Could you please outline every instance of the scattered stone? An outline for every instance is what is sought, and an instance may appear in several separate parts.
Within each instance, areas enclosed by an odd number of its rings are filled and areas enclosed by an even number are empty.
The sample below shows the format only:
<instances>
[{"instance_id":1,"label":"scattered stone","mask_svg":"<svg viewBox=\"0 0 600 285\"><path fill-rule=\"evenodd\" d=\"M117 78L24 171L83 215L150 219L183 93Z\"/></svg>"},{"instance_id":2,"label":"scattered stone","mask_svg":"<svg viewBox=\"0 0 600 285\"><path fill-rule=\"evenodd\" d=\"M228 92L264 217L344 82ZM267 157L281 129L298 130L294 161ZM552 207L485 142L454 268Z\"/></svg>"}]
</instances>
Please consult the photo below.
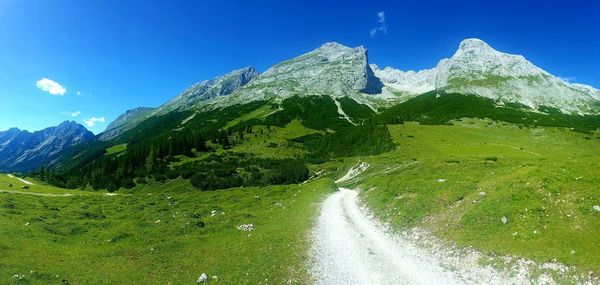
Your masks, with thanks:
<instances>
[{"instance_id":1,"label":"scattered stone","mask_svg":"<svg viewBox=\"0 0 600 285\"><path fill-rule=\"evenodd\" d=\"M27 226L31 223L28 222L24 224L26 225L24 226Z\"/></svg>"},{"instance_id":2,"label":"scattered stone","mask_svg":"<svg viewBox=\"0 0 600 285\"><path fill-rule=\"evenodd\" d=\"M237 228L238 230L245 231L251 231L255 229L255 226L252 224L241 224L243 225L238 225Z\"/></svg>"},{"instance_id":3,"label":"scattered stone","mask_svg":"<svg viewBox=\"0 0 600 285\"><path fill-rule=\"evenodd\" d=\"M480 197L481 195L482 197L487 195L486 192L480 192L478 193Z\"/></svg>"},{"instance_id":4,"label":"scattered stone","mask_svg":"<svg viewBox=\"0 0 600 285\"><path fill-rule=\"evenodd\" d=\"M25 279L25 275L22 275L17 274L13 275L13 278L16 280L20 280Z\"/></svg>"},{"instance_id":5,"label":"scattered stone","mask_svg":"<svg viewBox=\"0 0 600 285\"><path fill-rule=\"evenodd\" d=\"M518 234L518 232L515 232L511 235L513 236L517 236Z\"/></svg>"},{"instance_id":6,"label":"scattered stone","mask_svg":"<svg viewBox=\"0 0 600 285\"><path fill-rule=\"evenodd\" d=\"M505 224L508 222L508 218L507 220L506 216L503 216L501 219L502 223Z\"/></svg>"},{"instance_id":7,"label":"scattered stone","mask_svg":"<svg viewBox=\"0 0 600 285\"><path fill-rule=\"evenodd\" d=\"M207 281L208 279L208 277L206 273L202 273L197 280L197 283L202 283Z\"/></svg>"},{"instance_id":8,"label":"scattered stone","mask_svg":"<svg viewBox=\"0 0 600 285\"><path fill-rule=\"evenodd\" d=\"M600 212L600 205L594 205L593 208L595 211Z\"/></svg>"},{"instance_id":9,"label":"scattered stone","mask_svg":"<svg viewBox=\"0 0 600 285\"><path fill-rule=\"evenodd\" d=\"M446 179L443 179L441 178L437 180L438 183L442 183L446 182Z\"/></svg>"},{"instance_id":10,"label":"scattered stone","mask_svg":"<svg viewBox=\"0 0 600 285\"><path fill-rule=\"evenodd\" d=\"M211 217L214 217L215 216L217 211L216 210L212 210L211 213Z\"/></svg>"},{"instance_id":11,"label":"scattered stone","mask_svg":"<svg viewBox=\"0 0 600 285\"><path fill-rule=\"evenodd\" d=\"M160 223L162 221L160 220L156 220L155 223Z\"/></svg>"}]
</instances>

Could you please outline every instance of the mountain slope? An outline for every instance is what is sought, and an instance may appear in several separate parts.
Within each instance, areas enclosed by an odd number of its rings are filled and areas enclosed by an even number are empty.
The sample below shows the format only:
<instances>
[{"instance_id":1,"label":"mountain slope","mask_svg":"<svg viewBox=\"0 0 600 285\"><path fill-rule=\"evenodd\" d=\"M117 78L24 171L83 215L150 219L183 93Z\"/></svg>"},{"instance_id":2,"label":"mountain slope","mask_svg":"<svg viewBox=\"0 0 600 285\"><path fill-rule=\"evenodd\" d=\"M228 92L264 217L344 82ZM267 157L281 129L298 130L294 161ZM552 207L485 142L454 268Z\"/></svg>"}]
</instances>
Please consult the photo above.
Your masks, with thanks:
<instances>
[{"instance_id":1,"label":"mountain slope","mask_svg":"<svg viewBox=\"0 0 600 285\"><path fill-rule=\"evenodd\" d=\"M195 84L184 90L181 94L157 108L148 108L142 107L129 110L110 123L106 130L98 136L101 140L106 141L117 137L128 130L132 129L151 116L158 116L167 114L171 112L181 112L197 107L200 103L223 96L227 96L237 89L246 84L259 74L254 67L246 67L209 80L204 80Z\"/></svg>"},{"instance_id":2,"label":"mountain slope","mask_svg":"<svg viewBox=\"0 0 600 285\"><path fill-rule=\"evenodd\" d=\"M61 153L70 147L93 139L95 136L84 127L72 121L66 121L57 126L48 128L31 133L27 131L22 131L13 128L5 132L0 132L0 171L4 172L23 171L28 171L33 170L50 162L60 157Z\"/></svg>"},{"instance_id":3,"label":"mountain slope","mask_svg":"<svg viewBox=\"0 0 600 285\"><path fill-rule=\"evenodd\" d=\"M99 139L104 140L108 140L114 138L118 136L124 132L133 128L138 125L142 121L144 120L156 109L152 108L143 107L139 107L134 109L126 111L125 113L121 115L107 126L106 130L98 135Z\"/></svg>"},{"instance_id":4,"label":"mountain slope","mask_svg":"<svg viewBox=\"0 0 600 285\"><path fill-rule=\"evenodd\" d=\"M212 99L229 95L240 87L245 85L258 75L258 73L254 67L246 67L241 69L235 70L227 74L208 80L202 81L191 86L175 98L159 107L152 115L159 115L174 111L181 111L188 110L200 103Z\"/></svg>"},{"instance_id":5,"label":"mountain slope","mask_svg":"<svg viewBox=\"0 0 600 285\"><path fill-rule=\"evenodd\" d=\"M382 80L391 91L405 95L415 95L434 90L445 90L451 93L473 94L506 102L516 102L534 109L542 107L551 107L556 108L566 113L577 113L582 114L597 113L600 99L600 91L589 86L578 84L570 84L532 64L522 56L503 53L494 49L484 42L478 39L466 39L460 43L459 48L451 58L441 60L435 68L416 72L412 71L404 72L390 68L380 69L373 65L374 71Z\"/></svg>"},{"instance_id":6,"label":"mountain slope","mask_svg":"<svg viewBox=\"0 0 600 285\"><path fill-rule=\"evenodd\" d=\"M250 100L262 100L274 98L287 98L293 96L327 95L337 97L350 96L362 93L371 94L380 93L383 85L379 79L375 77L371 68L368 63L367 50L363 47L350 48L337 43L326 43L317 49L289 60L277 64L258 76L249 83L235 92L229 98L219 98L216 105L221 106L241 103Z\"/></svg>"}]
</instances>

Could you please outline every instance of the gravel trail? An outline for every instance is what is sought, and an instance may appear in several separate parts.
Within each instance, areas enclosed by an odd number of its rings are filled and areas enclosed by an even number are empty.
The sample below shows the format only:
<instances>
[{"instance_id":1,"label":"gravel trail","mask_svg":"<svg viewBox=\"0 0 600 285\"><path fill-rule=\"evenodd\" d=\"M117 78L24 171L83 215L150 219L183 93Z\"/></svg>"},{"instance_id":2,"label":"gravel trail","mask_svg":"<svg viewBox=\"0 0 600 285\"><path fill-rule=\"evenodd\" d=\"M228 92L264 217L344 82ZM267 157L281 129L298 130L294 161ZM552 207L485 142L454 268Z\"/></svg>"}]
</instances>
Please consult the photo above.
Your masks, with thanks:
<instances>
[{"instance_id":1,"label":"gravel trail","mask_svg":"<svg viewBox=\"0 0 600 285\"><path fill-rule=\"evenodd\" d=\"M24 191L6 190L0 189L0 193L22 194L25 195L41 196L48 197L66 197L73 196L73 194L68 193L60 194L46 193L28 192Z\"/></svg>"},{"instance_id":2,"label":"gravel trail","mask_svg":"<svg viewBox=\"0 0 600 285\"><path fill-rule=\"evenodd\" d=\"M11 174L7 174L8 177L17 179L18 180L25 184L30 185L34 185L33 183L21 178L15 176Z\"/></svg>"},{"instance_id":3,"label":"gravel trail","mask_svg":"<svg viewBox=\"0 0 600 285\"><path fill-rule=\"evenodd\" d=\"M426 252L395 236L387 233L384 227L367 215L358 203L358 192L350 189L341 188L338 192L330 196L324 201L314 234L313 254L315 261L312 271L316 284L442 284L446 285L459 284L468 284L450 272L441 267L438 261Z\"/></svg>"}]
</instances>

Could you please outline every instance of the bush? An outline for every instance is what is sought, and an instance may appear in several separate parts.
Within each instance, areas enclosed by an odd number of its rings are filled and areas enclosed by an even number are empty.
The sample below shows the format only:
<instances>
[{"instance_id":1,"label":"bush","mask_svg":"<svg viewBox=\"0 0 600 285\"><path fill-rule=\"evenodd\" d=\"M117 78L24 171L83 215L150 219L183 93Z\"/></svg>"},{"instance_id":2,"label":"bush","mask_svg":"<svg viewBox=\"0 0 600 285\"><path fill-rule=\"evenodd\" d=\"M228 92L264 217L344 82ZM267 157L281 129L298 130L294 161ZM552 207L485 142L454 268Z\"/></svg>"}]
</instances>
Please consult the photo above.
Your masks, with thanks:
<instances>
[{"instance_id":1,"label":"bush","mask_svg":"<svg viewBox=\"0 0 600 285\"><path fill-rule=\"evenodd\" d=\"M221 156L211 156L201 161L196 161L178 167L174 170L179 172L184 178L188 177L192 185L197 188L203 190L213 190L244 186L258 186L299 183L308 179L309 172L302 160L294 159L273 159L255 158L246 154L228 154Z\"/></svg>"}]
</instances>

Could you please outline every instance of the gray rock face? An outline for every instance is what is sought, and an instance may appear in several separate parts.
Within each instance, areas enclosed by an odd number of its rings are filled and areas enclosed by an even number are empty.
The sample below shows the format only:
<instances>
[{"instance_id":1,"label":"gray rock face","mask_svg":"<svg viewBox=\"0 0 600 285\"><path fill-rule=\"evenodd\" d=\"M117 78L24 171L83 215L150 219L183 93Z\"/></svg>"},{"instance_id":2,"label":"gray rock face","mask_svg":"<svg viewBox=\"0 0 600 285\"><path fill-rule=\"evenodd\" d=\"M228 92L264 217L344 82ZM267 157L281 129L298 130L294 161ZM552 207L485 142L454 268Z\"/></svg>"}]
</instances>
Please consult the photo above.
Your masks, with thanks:
<instances>
[{"instance_id":1,"label":"gray rock face","mask_svg":"<svg viewBox=\"0 0 600 285\"><path fill-rule=\"evenodd\" d=\"M159 107L152 115L160 115L175 111L182 111L190 109L196 106L200 103L215 98L229 95L240 87L245 85L258 75L258 73L254 67L246 67L241 69L235 70L227 74L208 80L202 81L193 85L184 91L177 97Z\"/></svg>"},{"instance_id":2,"label":"gray rock face","mask_svg":"<svg viewBox=\"0 0 600 285\"><path fill-rule=\"evenodd\" d=\"M105 141L114 138L127 131L135 127L149 116L155 109L154 108L141 107L126 111L115 120L109 124L105 131L98 135L98 138Z\"/></svg>"},{"instance_id":3,"label":"gray rock face","mask_svg":"<svg viewBox=\"0 0 600 285\"><path fill-rule=\"evenodd\" d=\"M179 95L166 103L157 108L150 108L142 107L129 110L118 117L115 121L111 122L105 131L97 136L99 139L105 141L113 139L125 132L136 127L143 121L152 116L160 116L175 111L183 111L191 109L198 106L202 102L223 96L227 96L256 77L258 73L254 67L246 67L241 69L235 70L227 74L208 80L204 80L189 87Z\"/></svg>"},{"instance_id":4,"label":"gray rock face","mask_svg":"<svg viewBox=\"0 0 600 285\"><path fill-rule=\"evenodd\" d=\"M459 93L472 94L506 102L517 102L532 108L538 108L543 106L556 108L566 113L598 113L597 105L600 101L600 91L590 86L566 82L536 66L520 55L515 55L499 52L480 39L465 39L460 44L452 58L442 59L435 68L416 72L412 71L404 72L390 68L380 69L374 66L375 74L382 79L388 89L395 94L412 96L438 89Z\"/></svg>"},{"instance_id":5,"label":"gray rock face","mask_svg":"<svg viewBox=\"0 0 600 285\"><path fill-rule=\"evenodd\" d=\"M11 129L4 132L0 132L0 172L17 172L34 170L58 158L61 152L74 145L85 142L94 138L94 134L90 132L84 127L72 121L66 121L57 126L48 128L31 133L27 131L21 131L17 129Z\"/></svg>"},{"instance_id":6,"label":"gray rock face","mask_svg":"<svg viewBox=\"0 0 600 285\"><path fill-rule=\"evenodd\" d=\"M317 49L292 59L280 63L273 66L246 85L233 93L230 97L219 99L221 105L230 105L250 101L267 99L276 97L283 98L296 95L303 96L317 95L346 96L360 93L375 94L381 93L383 83L375 76L368 63L367 50L361 46L354 48L347 47L337 43L326 43Z\"/></svg>"}]
</instances>

